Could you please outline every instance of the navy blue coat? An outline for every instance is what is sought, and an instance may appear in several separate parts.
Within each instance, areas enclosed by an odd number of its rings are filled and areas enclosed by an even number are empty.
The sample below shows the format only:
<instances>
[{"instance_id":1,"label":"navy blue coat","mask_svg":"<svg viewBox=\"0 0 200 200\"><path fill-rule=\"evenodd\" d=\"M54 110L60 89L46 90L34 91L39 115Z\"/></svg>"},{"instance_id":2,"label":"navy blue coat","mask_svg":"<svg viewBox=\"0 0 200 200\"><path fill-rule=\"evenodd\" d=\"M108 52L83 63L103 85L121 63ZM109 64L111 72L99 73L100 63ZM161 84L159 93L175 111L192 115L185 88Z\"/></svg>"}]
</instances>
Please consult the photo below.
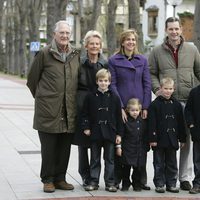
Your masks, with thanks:
<instances>
[{"instance_id":1,"label":"navy blue coat","mask_svg":"<svg viewBox=\"0 0 200 200\"><path fill-rule=\"evenodd\" d=\"M200 101L200 85L194 88L190 91L189 97L187 101L184 114L185 114L186 124L187 122L188 127L192 124L195 126L192 128L190 128L191 135L192 137L192 141L200 141Z\"/></svg>"},{"instance_id":2,"label":"navy blue coat","mask_svg":"<svg viewBox=\"0 0 200 200\"><path fill-rule=\"evenodd\" d=\"M177 150L179 147L178 141L179 142L185 143L186 141L186 135L184 119L183 114L183 110L181 105L175 98L171 97L170 99L166 99L162 96L158 96L150 105L148 113L148 120L149 138L149 142L157 142L157 147L153 147L153 149L156 148L163 148L172 147Z\"/></svg>"},{"instance_id":3,"label":"navy blue coat","mask_svg":"<svg viewBox=\"0 0 200 200\"><path fill-rule=\"evenodd\" d=\"M82 128L83 130L90 129L91 133L90 137L91 141L107 140L111 142L115 143L116 137L116 135L122 135L123 131L123 125L121 109L120 101L117 95L116 95L110 90L106 91L108 92L103 93L97 90L95 93L91 93L86 96L84 103L82 115ZM104 121L105 122L106 120L106 123L100 123Z\"/></svg>"},{"instance_id":4,"label":"navy blue coat","mask_svg":"<svg viewBox=\"0 0 200 200\"><path fill-rule=\"evenodd\" d=\"M137 119L131 118L133 117L128 116L128 120L124 125L124 131L122 141L122 163L128 165L135 166L133 167L145 166L146 164L146 159L148 149L149 151L148 139L147 141L148 136L147 125L147 121L141 118L140 115Z\"/></svg>"}]
</instances>

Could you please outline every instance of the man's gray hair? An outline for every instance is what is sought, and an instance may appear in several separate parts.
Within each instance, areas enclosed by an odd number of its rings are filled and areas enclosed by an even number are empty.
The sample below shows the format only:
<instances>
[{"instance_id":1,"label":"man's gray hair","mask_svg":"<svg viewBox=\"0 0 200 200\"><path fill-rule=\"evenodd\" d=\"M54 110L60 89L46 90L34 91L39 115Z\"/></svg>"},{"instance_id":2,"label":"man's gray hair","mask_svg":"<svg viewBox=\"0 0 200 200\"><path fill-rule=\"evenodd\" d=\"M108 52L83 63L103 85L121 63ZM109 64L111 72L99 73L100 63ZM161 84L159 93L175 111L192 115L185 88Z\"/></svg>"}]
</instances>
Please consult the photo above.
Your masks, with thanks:
<instances>
[{"instance_id":1,"label":"man's gray hair","mask_svg":"<svg viewBox=\"0 0 200 200\"><path fill-rule=\"evenodd\" d=\"M63 24L67 25L69 28L71 33L71 28L67 21L65 20L61 20L57 22L56 23L53 28L53 32L57 32L59 28L60 25Z\"/></svg>"}]
</instances>

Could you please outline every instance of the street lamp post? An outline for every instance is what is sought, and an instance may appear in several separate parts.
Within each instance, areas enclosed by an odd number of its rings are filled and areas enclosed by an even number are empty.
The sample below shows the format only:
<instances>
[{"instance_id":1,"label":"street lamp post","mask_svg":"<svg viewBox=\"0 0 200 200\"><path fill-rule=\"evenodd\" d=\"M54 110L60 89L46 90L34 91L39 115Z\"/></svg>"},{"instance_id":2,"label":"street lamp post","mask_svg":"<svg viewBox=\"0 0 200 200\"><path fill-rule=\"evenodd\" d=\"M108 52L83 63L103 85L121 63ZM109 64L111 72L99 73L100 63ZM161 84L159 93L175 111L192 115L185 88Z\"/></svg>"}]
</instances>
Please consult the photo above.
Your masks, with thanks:
<instances>
[{"instance_id":1,"label":"street lamp post","mask_svg":"<svg viewBox=\"0 0 200 200\"><path fill-rule=\"evenodd\" d=\"M182 0L167 0L167 3L172 6L173 6L173 17L175 17L176 10L176 6L180 5L182 2Z\"/></svg>"}]
</instances>

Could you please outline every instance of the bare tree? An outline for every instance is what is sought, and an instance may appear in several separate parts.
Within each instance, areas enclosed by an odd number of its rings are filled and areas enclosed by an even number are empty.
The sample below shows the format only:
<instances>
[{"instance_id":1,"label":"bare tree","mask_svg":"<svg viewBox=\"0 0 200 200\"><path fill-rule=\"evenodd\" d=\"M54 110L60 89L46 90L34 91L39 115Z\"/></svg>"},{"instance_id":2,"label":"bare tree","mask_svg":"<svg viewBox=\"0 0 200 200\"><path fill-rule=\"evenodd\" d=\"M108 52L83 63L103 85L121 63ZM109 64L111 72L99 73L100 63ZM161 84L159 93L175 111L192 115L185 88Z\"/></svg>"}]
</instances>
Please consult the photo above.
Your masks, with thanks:
<instances>
[{"instance_id":1,"label":"bare tree","mask_svg":"<svg viewBox=\"0 0 200 200\"><path fill-rule=\"evenodd\" d=\"M78 15L80 19L81 29L81 38L83 38L87 31L90 30L95 30L96 28L97 21L101 13L101 10L102 0L98 0L98 1L95 0L88 2L87 7L84 6L83 1L84 0L78 0Z\"/></svg>"},{"instance_id":2,"label":"bare tree","mask_svg":"<svg viewBox=\"0 0 200 200\"><path fill-rule=\"evenodd\" d=\"M115 21L116 17L117 1L115 0L110 0L108 6L107 23L106 29L107 41L108 56L112 55L116 49L116 42L117 44L116 38Z\"/></svg>"},{"instance_id":3,"label":"bare tree","mask_svg":"<svg viewBox=\"0 0 200 200\"><path fill-rule=\"evenodd\" d=\"M4 69L5 63L4 49L3 40L3 13L4 5L3 7L4 3L4 0L0 0L0 6L1 4L0 9L0 71L2 71Z\"/></svg>"},{"instance_id":4,"label":"bare tree","mask_svg":"<svg viewBox=\"0 0 200 200\"><path fill-rule=\"evenodd\" d=\"M58 21L63 19L64 21L66 18L66 7L68 3L68 0L47 0L47 43L50 43L52 39L52 29L55 23Z\"/></svg>"},{"instance_id":5,"label":"bare tree","mask_svg":"<svg viewBox=\"0 0 200 200\"><path fill-rule=\"evenodd\" d=\"M19 12L17 8L16 1L14 1L14 16L15 16L13 20L14 24L14 41L13 39L14 45L14 61L15 65L14 70L14 74L18 74L19 73L20 59L19 49L20 47L20 27L19 23L20 25L19 18Z\"/></svg>"},{"instance_id":6,"label":"bare tree","mask_svg":"<svg viewBox=\"0 0 200 200\"><path fill-rule=\"evenodd\" d=\"M28 1L26 0L16 0L17 7L19 12L19 17L20 35L20 39L19 52L20 60L19 73L18 73L22 78L27 72L26 53L26 23L27 19Z\"/></svg>"},{"instance_id":7,"label":"bare tree","mask_svg":"<svg viewBox=\"0 0 200 200\"><path fill-rule=\"evenodd\" d=\"M40 29L39 31L40 23L41 14L43 3L46 1L42 0L29 0L28 3L28 14L27 19L29 31L29 41L28 39L29 45L31 42L40 41ZM33 56L34 56L32 52L31 53L29 49L28 58L28 67L29 69L31 62L32 64Z\"/></svg>"},{"instance_id":8,"label":"bare tree","mask_svg":"<svg viewBox=\"0 0 200 200\"><path fill-rule=\"evenodd\" d=\"M200 28L199 24L200 8L200 1L198 0L196 0L195 7L194 22L194 43L197 47L200 53Z\"/></svg>"},{"instance_id":9,"label":"bare tree","mask_svg":"<svg viewBox=\"0 0 200 200\"><path fill-rule=\"evenodd\" d=\"M13 38L14 32L13 27L14 11L13 0L8 0L6 1L5 12L5 22L6 20L5 27L5 65L4 69L5 73L9 73L14 74L14 47L13 42L14 36Z\"/></svg>"},{"instance_id":10,"label":"bare tree","mask_svg":"<svg viewBox=\"0 0 200 200\"><path fill-rule=\"evenodd\" d=\"M138 47L139 45L139 50L140 52L144 52L143 35L142 28L140 22L140 0L128 0L129 16L129 28L133 28L136 29L139 36L139 43Z\"/></svg>"}]
</instances>

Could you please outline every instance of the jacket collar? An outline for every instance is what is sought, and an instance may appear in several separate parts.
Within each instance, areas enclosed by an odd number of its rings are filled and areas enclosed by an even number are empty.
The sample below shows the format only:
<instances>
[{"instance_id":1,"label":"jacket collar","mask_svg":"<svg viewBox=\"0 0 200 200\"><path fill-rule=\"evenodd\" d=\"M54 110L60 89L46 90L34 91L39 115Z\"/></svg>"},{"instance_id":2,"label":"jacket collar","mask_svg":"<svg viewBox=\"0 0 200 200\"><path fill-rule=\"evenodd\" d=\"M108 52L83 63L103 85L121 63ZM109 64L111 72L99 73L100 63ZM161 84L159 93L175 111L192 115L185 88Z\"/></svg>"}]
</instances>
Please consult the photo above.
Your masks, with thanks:
<instances>
[{"instance_id":1,"label":"jacket collar","mask_svg":"<svg viewBox=\"0 0 200 200\"><path fill-rule=\"evenodd\" d=\"M53 39L50 45L50 49L49 50L57 60L61 60L59 61L64 62L66 61L62 59L62 53L59 52L58 49L55 39ZM68 45L68 52L66 52L66 57L73 52L74 48L72 47L70 43Z\"/></svg>"},{"instance_id":2,"label":"jacket collar","mask_svg":"<svg viewBox=\"0 0 200 200\"><path fill-rule=\"evenodd\" d=\"M116 55L115 53L115 59L124 59L128 60L125 55L117 53ZM134 57L132 58L136 59L140 59L140 54L137 54L132 56Z\"/></svg>"},{"instance_id":3,"label":"jacket collar","mask_svg":"<svg viewBox=\"0 0 200 200\"><path fill-rule=\"evenodd\" d=\"M128 114L127 117L128 115L128 121L137 121L135 120L139 121L142 121L142 119L140 115L135 119Z\"/></svg>"},{"instance_id":4,"label":"jacket collar","mask_svg":"<svg viewBox=\"0 0 200 200\"><path fill-rule=\"evenodd\" d=\"M162 45L164 48L170 50L169 46L167 45L168 41L168 37L169 36L165 37ZM180 36L181 40L179 47L179 49L182 47L185 40L184 40L183 36Z\"/></svg>"},{"instance_id":5,"label":"jacket collar","mask_svg":"<svg viewBox=\"0 0 200 200\"><path fill-rule=\"evenodd\" d=\"M167 99L161 95L156 98L160 99L162 101L168 102L172 101L170 102L174 102L174 100L175 100L173 96L172 96L168 99Z\"/></svg>"},{"instance_id":6,"label":"jacket collar","mask_svg":"<svg viewBox=\"0 0 200 200\"><path fill-rule=\"evenodd\" d=\"M99 63L104 66L107 62L103 55L100 53L99 52L98 59L97 63ZM86 64L84 63L89 60L87 52L83 54L80 59L82 64Z\"/></svg>"}]
</instances>

